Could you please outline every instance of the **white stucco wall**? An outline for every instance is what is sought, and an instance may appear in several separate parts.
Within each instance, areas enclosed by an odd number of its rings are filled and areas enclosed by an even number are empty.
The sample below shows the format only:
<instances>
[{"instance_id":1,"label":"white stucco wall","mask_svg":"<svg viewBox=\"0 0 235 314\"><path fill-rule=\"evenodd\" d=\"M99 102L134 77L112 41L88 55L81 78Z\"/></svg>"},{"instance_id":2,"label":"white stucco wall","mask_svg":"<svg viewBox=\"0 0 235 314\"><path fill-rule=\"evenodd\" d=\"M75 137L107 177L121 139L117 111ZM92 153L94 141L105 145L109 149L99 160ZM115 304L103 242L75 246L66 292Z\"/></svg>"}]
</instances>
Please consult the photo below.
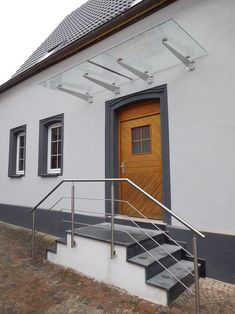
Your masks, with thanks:
<instances>
[{"instance_id":1,"label":"white stucco wall","mask_svg":"<svg viewBox=\"0 0 235 314\"><path fill-rule=\"evenodd\" d=\"M110 92L103 92L96 95L94 103L90 104L69 95L41 87L38 83L91 57L141 32L172 18L174 19L208 51L208 56L197 59L195 71L188 73L182 64L157 73L153 86L167 83L169 116L171 191L172 209L201 230L224 233L234 234L235 213L234 209L235 199L234 187L235 169L234 165L235 155L235 108L234 104L235 94L235 74L234 59L235 51L234 22L235 2L231 0L179 0L171 5L88 49L16 86L0 96L0 143L1 147L0 162L0 203L32 206L62 178L42 178L37 176L38 162L38 144L39 120L57 114L64 113L64 178L83 178L104 177L105 173L104 153L105 149L104 137L105 129L104 101L116 97ZM23 124L27 124L27 157L26 176L20 179L7 178L9 142L9 130ZM122 87L120 97L149 87L144 82L138 80ZM103 187L90 187L89 194L103 195ZM80 187L81 194L86 195L86 191Z\"/></svg>"},{"instance_id":2,"label":"white stucco wall","mask_svg":"<svg viewBox=\"0 0 235 314\"><path fill-rule=\"evenodd\" d=\"M126 290L129 293L159 304L167 305L167 292L163 289L146 284L145 279L145 268L126 261L126 246L115 245L115 249L117 253L116 257L110 260L110 244L105 242L99 241L78 236L75 236L76 247L70 249L69 245L57 244L57 253L47 252L47 259L51 262L65 267L69 267L96 280L107 283ZM67 233L67 244L71 240L71 236Z\"/></svg>"}]
</instances>

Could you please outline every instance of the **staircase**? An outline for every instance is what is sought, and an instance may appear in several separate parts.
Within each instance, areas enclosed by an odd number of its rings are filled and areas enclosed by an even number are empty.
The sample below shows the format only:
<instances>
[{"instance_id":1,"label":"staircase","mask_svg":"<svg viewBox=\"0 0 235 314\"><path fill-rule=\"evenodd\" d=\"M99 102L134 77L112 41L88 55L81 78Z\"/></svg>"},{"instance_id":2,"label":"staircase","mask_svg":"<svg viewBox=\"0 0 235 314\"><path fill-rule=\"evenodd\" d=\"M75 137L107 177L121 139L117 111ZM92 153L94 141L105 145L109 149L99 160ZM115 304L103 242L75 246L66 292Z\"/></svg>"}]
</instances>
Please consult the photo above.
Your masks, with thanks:
<instances>
[{"instance_id":1,"label":"staircase","mask_svg":"<svg viewBox=\"0 0 235 314\"><path fill-rule=\"evenodd\" d=\"M199 275L204 275L204 261L197 258L197 237L204 239L205 235L137 185L128 178L102 178L100 179L63 179L37 204L31 209L32 215L32 240L31 255L34 256L36 228L36 212L40 205L46 200L62 185L71 184L71 197L65 196L61 197L49 208L49 212L64 199L71 199L70 208L71 220L66 222L71 223L71 231L67 231L65 238L57 240L54 247L48 248L47 253L48 260L54 263L71 268L93 278L124 289L130 293L163 305L168 305L182 292L186 289L195 296L195 313L200 314ZM179 243L170 237L162 225L153 224L142 212L126 200L115 199L117 185L121 183L125 183L133 187L179 222L186 228L192 232L193 255L185 248L183 243ZM81 222L75 222L75 214L76 210L81 214L96 214L92 211L77 209L75 200L105 201L105 205L101 214L106 222L94 225L88 225L78 228L74 228L77 223L81 226ZM85 184L101 183L107 192L110 187L110 197L100 198L83 197L75 194L75 184ZM115 212L115 205L121 202L126 204L139 217L145 222L141 224L133 220L131 216L121 216L126 219L131 225L124 225L116 218L118 205ZM195 294L190 286L195 280Z\"/></svg>"},{"instance_id":2,"label":"staircase","mask_svg":"<svg viewBox=\"0 0 235 314\"><path fill-rule=\"evenodd\" d=\"M71 232L67 231L66 238L57 240L54 246L47 249L47 257L49 261L66 267L70 267L86 275L124 289L131 293L160 304L167 305L176 299L183 291L187 289L191 290L190 286L194 281L193 271L194 267L192 259L185 251L182 242L180 246L170 240L165 230L164 225L160 225L159 230L153 230L119 224L115 223L114 242L117 255L112 259L110 259L111 226L109 222L96 225L81 227L74 230L75 247L71 248ZM204 274L204 261L200 260L198 265L200 275Z\"/></svg>"}]
</instances>

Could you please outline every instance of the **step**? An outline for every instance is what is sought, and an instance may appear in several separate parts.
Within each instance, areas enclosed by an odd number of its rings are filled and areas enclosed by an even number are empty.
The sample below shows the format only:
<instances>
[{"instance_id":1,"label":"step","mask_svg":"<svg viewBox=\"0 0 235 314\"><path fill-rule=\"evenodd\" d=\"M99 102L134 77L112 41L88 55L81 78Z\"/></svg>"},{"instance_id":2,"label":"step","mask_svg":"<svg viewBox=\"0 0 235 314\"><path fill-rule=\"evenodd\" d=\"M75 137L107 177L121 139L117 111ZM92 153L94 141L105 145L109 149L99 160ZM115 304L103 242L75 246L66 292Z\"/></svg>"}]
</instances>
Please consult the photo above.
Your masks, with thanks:
<instances>
[{"instance_id":1,"label":"step","mask_svg":"<svg viewBox=\"0 0 235 314\"><path fill-rule=\"evenodd\" d=\"M152 249L147 252L140 254L129 259L128 258L128 262L129 262L142 266L146 268L146 280L163 271L164 267L162 266L169 267L177 262L176 261L176 260L180 260L182 256L182 252L181 248L175 245L165 243L160 246L156 247ZM163 264L163 266L160 265ZM160 263L157 262L159 261Z\"/></svg>"},{"instance_id":2,"label":"step","mask_svg":"<svg viewBox=\"0 0 235 314\"><path fill-rule=\"evenodd\" d=\"M114 242L117 244L127 246L136 243L135 239L140 242L148 238L145 232L152 236L152 237L163 233L161 231L147 230L142 231L138 227L134 227L122 225L115 224L114 237ZM81 227L75 229L75 235L81 236L106 242L111 242L111 227L110 223L102 223L96 225Z\"/></svg>"},{"instance_id":3,"label":"step","mask_svg":"<svg viewBox=\"0 0 235 314\"><path fill-rule=\"evenodd\" d=\"M57 245L55 244L51 246L46 249L47 253L48 251L53 253L57 253Z\"/></svg>"},{"instance_id":4,"label":"step","mask_svg":"<svg viewBox=\"0 0 235 314\"><path fill-rule=\"evenodd\" d=\"M77 236L75 235L76 244L74 248L70 248L71 234L68 232L67 237L68 245L57 245L57 254L51 253L49 250L47 257L50 262L66 267L71 268L79 272L96 280L110 284L125 290L132 294L152 301L163 305L167 305L167 292L162 289L154 287L145 283L145 270L143 267L137 266L132 263L128 263L126 260L126 246L116 244L117 256L111 260L110 255L110 245L107 245L107 242L89 238L90 237ZM132 278L131 280L127 280L127 278Z\"/></svg>"},{"instance_id":5,"label":"step","mask_svg":"<svg viewBox=\"0 0 235 314\"><path fill-rule=\"evenodd\" d=\"M124 217L120 215L121 216L116 215L118 216L115 216L115 224L117 224L129 226L136 226L136 224L140 227L144 229L164 231L166 231L166 224L163 222L159 220L154 220L148 219L148 220L140 218L134 218L133 216L131 221L128 216L128 218L126 218ZM110 222L111 221L110 217L108 217L106 222Z\"/></svg>"},{"instance_id":6,"label":"step","mask_svg":"<svg viewBox=\"0 0 235 314\"><path fill-rule=\"evenodd\" d=\"M149 279L145 282L148 284L166 290L168 293L168 303L170 303L179 295L186 289L181 283L176 280L177 277L177 279L178 279L183 282L186 286L189 286L194 280L194 276L187 271L193 272L194 268L194 266L193 262L185 260L180 260L180 263L184 265L184 269L179 263L175 264L168 268L169 271L176 277L175 279L167 270L165 270Z\"/></svg>"},{"instance_id":7,"label":"step","mask_svg":"<svg viewBox=\"0 0 235 314\"><path fill-rule=\"evenodd\" d=\"M181 294L186 288L163 268L167 268L188 287L194 280L194 276L191 275L166 252L168 252L183 264L189 271L193 271L193 261L185 259L182 248L176 246L168 241L167 237L163 232L147 231L161 246L157 244L142 231L138 228L127 226L115 225L115 238L116 248L118 253L115 259L110 259L110 224L106 223L92 226L77 228L75 237L76 245L73 249L69 244L71 240L71 232L67 231L67 237L68 245L66 245L66 239L58 239L56 247L50 247L47 251L48 260L55 263L66 267L70 267L86 275L101 281L107 282L126 290L130 293L164 305L170 304L173 300ZM148 250L153 257L144 251L143 247ZM139 243L135 242L130 235L137 239ZM134 280L125 280L128 276ZM164 267L157 262L159 260Z\"/></svg>"},{"instance_id":8,"label":"step","mask_svg":"<svg viewBox=\"0 0 235 314\"><path fill-rule=\"evenodd\" d=\"M155 259L160 261L162 259L166 257L169 253L172 254L176 252L179 252L181 249L175 245L168 244L164 244L162 245L157 247L150 250L149 249L149 253L147 252L140 254L129 259L127 260L130 262L146 267L155 262Z\"/></svg>"},{"instance_id":9,"label":"step","mask_svg":"<svg viewBox=\"0 0 235 314\"><path fill-rule=\"evenodd\" d=\"M58 242L60 244L67 245L67 239L65 238L60 238L55 240L55 244L54 244L46 249L47 252L55 253L56 255L57 251L57 246Z\"/></svg>"},{"instance_id":10,"label":"step","mask_svg":"<svg viewBox=\"0 0 235 314\"><path fill-rule=\"evenodd\" d=\"M56 243L58 243L62 244L67 245L67 239L65 238L58 238L60 239L56 239Z\"/></svg>"}]
</instances>

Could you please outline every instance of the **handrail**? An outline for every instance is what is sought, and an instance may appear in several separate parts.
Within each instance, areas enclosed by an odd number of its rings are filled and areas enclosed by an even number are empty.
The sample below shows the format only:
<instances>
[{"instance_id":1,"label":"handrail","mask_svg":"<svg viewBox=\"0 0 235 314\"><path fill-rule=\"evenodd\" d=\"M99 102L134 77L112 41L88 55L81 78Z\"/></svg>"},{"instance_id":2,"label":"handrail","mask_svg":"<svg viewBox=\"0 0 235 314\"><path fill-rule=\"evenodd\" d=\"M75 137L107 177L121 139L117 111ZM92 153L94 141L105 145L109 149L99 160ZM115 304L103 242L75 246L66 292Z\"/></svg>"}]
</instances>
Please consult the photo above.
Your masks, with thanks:
<instances>
[{"instance_id":1,"label":"handrail","mask_svg":"<svg viewBox=\"0 0 235 314\"><path fill-rule=\"evenodd\" d=\"M64 183L69 182L73 183L96 182L127 182L130 184L158 205L167 212L173 217L180 222L194 233L201 237L201 238L205 238L205 235L203 234L182 218L173 212L159 201L157 200L152 196L141 188L136 184L129 179L127 178L106 178L104 179L64 179L59 182L40 202L31 209L31 212L35 211L38 207L39 206L61 185Z\"/></svg>"}]
</instances>

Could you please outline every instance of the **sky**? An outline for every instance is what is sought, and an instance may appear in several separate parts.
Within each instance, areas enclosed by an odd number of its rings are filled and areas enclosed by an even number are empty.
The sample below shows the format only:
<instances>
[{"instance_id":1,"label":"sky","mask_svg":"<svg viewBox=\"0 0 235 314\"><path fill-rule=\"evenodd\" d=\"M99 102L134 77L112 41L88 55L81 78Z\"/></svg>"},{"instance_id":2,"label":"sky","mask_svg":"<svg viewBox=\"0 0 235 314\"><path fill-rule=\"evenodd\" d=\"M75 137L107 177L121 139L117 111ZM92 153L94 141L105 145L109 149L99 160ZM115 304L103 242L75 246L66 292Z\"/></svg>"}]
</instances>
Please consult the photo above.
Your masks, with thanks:
<instances>
[{"instance_id":1,"label":"sky","mask_svg":"<svg viewBox=\"0 0 235 314\"><path fill-rule=\"evenodd\" d=\"M0 49L0 85L7 81L48 36L64 18L67 15L87 1L88 0L42 0L38 1L26 0L3 0L0 4L0 36L1 40Z\"/></svg>"}]
</instances>

